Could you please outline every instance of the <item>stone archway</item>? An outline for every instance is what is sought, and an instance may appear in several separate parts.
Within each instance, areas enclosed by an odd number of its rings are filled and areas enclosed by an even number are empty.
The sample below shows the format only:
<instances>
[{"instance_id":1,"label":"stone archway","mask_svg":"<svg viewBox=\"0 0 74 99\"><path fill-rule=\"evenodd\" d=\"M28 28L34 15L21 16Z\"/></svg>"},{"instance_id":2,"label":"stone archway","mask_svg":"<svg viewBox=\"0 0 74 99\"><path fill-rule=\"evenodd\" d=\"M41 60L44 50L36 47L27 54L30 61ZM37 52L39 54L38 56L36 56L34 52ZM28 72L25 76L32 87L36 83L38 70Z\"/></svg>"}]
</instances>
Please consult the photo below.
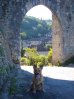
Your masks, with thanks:
<instances>
[{"instance_id":1,"label":"stone archway","mask_svg":"<svg viewBox=\"0 0 74 99\"><path fill-rule=\"evenodd\" d=\"M63 62L63 45L62 38L63 32L60 18L59 14L56 7L57 7L57 2L55 1L50 2L48 1L41 1L43 0L36 2L37 1L31 2L27 2L25 6L26 10L24 14L27 12L33 7L41 4L45 6L50 10L51 10L53 15L52 20L53 21L52 28L53 34L52 32L53 36L52 34L52 40L53 54L52 60L53 64L55 64L59 61ZM55 7L54 7L52 3L56 4L55 5Z\"/></svg>"},{"instance_id":2,"label":"stone archway","mask_svg":"<svg viewBox=\"0 0 74 99\"><path fill-rule=\"evenodd\" d=\"M20 25L22 21L23 17L29 9L30 9L35 6L40 4L44 5L50 9L52 11L53 15L53 28L52 26L53 32L53 38L52 42L53 50L53 63L57 63L59 61L63 62L69 58L73 55L74 55L74 45L73 43L74 39L74 35L73 31L74 27L73 19L74 15L73 10L73 4L72 0L68 1L70 0L64 0L66 1L62 0L63 1L59 0L15 0L17 1L11 0L6 0L8 1L3 0L1 1L0 2L0 9L1 13L0 14L0 23L1 21L0 26L1 30L0 31L4 31L3 32L5 36L4 39L5 39L4 43L8 45L4 50L8 50L7 54L7 58L5 55L5 57L7 60L7 65L8 63L10 64L19 65L20 53L20 34L19 36L20 30Z\"/></svg>"}]
</instances>

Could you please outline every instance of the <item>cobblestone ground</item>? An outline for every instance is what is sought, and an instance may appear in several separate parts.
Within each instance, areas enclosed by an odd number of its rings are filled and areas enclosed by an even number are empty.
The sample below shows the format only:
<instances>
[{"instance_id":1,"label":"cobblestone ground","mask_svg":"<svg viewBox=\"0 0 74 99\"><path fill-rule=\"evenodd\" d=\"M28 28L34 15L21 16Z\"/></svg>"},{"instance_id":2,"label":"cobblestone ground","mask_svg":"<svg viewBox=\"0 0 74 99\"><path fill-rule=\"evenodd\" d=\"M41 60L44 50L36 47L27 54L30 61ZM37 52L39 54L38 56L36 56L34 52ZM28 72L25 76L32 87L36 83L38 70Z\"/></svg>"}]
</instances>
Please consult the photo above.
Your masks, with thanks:
<instances>
[{"instance_id":1,"label":"cobblestone ground","mask_svg":"<svg viewBox=\"0 0 74 99\"><path fill-rule=\"evenodd\" d=\"M11 96L13 97L9 99L74 99L74 68L68 67L45 67L43 68L44 84L45 91L44 93L42 92L38 92L35 94L31 93L33 92L28 92L26 91L28 87L29 89L30 85L33 75L33 68L28 66L21 66L21 70L19 71L18 80L19 89L18 93L15 94L17 95Z\"/></svg>"}]
</instances>

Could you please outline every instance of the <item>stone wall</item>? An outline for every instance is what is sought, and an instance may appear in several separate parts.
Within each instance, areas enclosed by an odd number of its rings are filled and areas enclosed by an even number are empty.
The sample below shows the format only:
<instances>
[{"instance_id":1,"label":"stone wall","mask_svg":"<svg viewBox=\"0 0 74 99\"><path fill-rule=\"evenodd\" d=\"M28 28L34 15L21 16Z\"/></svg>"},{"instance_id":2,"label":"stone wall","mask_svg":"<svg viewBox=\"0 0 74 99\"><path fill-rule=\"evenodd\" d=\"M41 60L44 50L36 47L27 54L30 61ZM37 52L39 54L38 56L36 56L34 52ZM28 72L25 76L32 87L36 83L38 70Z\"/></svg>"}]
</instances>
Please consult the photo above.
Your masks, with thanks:
<instances>
[{"instance_id":1,"label":"stone wall","mask_svg":"<svg viewBox=\"0 0 74 99\"><path fill-rule=\"evenodd\" d=\"M59 19L58 21L58 17L53 14L52 17L53 20L52 25L53 26L52 29L53 27L52 34L52 45L53 51L52 60L53 64L56 64L58 62L63 62L63 40L62 42L63 38L63 32L60 21Z\"/></svg>"},{"instance_id":2,"label":"stone wall","mask_svg":"<svg viewBox=\"0 0 74 99\"><path fill-rule=\"evenodd\" d=\"M63 31L63 55L65 60L66 60L72 56L74 56L74 42L73 44L74 40L74 4L73 0L67 0L62 2L64 2L64 6L63 4L61 5L62 9L60 9L61 15L61 20Z\"/></svg>"},{"instance_id":3,"label":"stone wall","mask_svg":"<svg viewBox=\"0 0 74 99\"><path fill-rule=\"evenodd\" d=\"M74 4L73 0L64 0L66 1L62 0L57 0L58 9L57 10L57 15L53 14L53 34L52 38L53 37L52 41L53 51L53 56L52 60L53 58L53 63L57 63L58 61L63 62L68 59L72 56L74 56L74 42L73 44L74 40L74 24L73 26L74 22L74 9L73 11Z\"/></svg>"}]
</instances>

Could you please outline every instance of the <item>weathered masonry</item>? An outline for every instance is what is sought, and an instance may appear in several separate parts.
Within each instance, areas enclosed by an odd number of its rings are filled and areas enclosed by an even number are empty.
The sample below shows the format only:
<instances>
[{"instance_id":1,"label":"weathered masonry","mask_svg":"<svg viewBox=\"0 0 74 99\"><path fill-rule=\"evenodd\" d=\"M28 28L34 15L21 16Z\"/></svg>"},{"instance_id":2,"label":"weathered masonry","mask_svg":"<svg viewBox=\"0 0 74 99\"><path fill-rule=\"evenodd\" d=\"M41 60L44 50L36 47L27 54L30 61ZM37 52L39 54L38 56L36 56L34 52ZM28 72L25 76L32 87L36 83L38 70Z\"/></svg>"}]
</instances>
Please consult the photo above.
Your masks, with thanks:
<instances>
[{"instance_id":1,"label":"weathered masonry","mask_svg":"<svg viewBox=\"0 0 74 99\"><path fill-rule=\"evenodd\" d=\"M63 62L69 58L74 55L74 1L72 0L0 0L0 65L4 65L3 66L11 64L18 65L21 63L19 62L20 56L20 34L19 36L20 30L20 26L24 16L27 12L29 10L33 7L37 5L44 5L50 9L52 11L53 15L53 24L52 29L53 33L52 38L53 54L53 58L52 59L53 63L57 63L59 61Z\"/></svg>"}]
</instances>

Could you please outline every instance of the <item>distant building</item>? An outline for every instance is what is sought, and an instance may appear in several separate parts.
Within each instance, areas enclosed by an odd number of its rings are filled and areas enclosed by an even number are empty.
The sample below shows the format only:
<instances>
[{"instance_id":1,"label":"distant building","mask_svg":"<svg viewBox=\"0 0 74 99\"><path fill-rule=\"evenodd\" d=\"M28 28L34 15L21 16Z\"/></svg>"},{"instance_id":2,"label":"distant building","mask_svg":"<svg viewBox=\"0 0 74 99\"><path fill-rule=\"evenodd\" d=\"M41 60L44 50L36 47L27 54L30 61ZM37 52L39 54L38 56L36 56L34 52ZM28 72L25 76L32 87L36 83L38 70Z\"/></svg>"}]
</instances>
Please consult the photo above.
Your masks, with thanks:
<instances>
[{"instance_id":1,"label":"distant building","mask_svg":"<svg viewBox=\"0 0 74 99\"><path fill-rule=\"evenodd\" d=\"M49 34L47 36L47 34L44 36L39 38L35 38L28 40L21 40L21 48L35 48L39 51L40 49L40 51L44 51L49 50L49 49L45 47L47 45L52 46L52 37L51 33Z\"/></svg>"}]
</instances>

